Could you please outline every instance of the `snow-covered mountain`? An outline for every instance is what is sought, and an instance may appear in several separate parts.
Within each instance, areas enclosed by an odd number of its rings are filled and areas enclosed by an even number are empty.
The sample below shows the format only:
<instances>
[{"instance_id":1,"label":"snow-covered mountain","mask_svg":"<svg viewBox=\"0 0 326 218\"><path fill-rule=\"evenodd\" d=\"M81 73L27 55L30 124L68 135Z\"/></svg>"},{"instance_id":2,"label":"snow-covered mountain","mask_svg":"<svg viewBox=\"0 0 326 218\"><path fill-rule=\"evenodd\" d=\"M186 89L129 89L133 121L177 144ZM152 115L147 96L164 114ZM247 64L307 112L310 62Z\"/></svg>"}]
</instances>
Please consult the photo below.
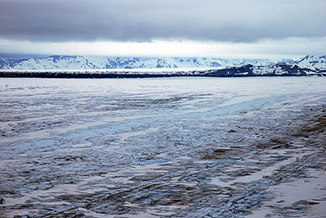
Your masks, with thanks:
<instances>
[{"instance_id":1,"label":"snow-covered mountain","mask_svg":"<svg viewBox=\"0 0 326 218\"><path fill-rule=\"evenodd\" d=\"M297 65L279 64L256 66L250 64L246 65L235 66L218 69L219 68L211 69L204 69L200 68L194 69L144 69L118 69L114 70L110 69L86 70L80 70L40 71L0 71L0 77L33 77L56 78L135 78L158 77L192 76L217 77L236 77L269 76L299 76L316 75L325 76L325 73L316 73L316 71L306 68L301 68Z\"/></svg>"},{"instance_id":2,"label":"snow-covered mountain","mask_svg":"<svg viewBox=\"0 0 326 218\"><path fill-rule=\"evenodd\" d=\"M317 74L324 75L326 71L326 56L306 56L295 61L291 60L284 60L274 63L266 59L232 59L210 58L189 58L175 57L165 58L143 57L114 57L80 56L50 56L45 58L13 59L0 59L0 74L2 69L2 76L7 76L12 75L8 72L22 71L20 72L35 71L32 76L59 77L80 77L126 77L140 76L144 77L151 76L173 75L180 76L193 76L197 75L204 76L276 76L288 75L293 76L299 76ZM19 72L17 75L22 76ZM56 75L52 75L54 71Z\"/></svg>"},{"instance_id":3,"label":"snow-covered mountain","mask_svg":"<svg viewBox=\"0 0 326 218\"><path fill-rule=\"evenodd\" d=\"M232 59L210 58L192 58L172 57L168 58L140 57L112 57L90 56L50 56L43 58L35 58L14 60L8 61L4 59L0 60L0 69L7 70L52 70L59 69L66 70L68 69L73 70L77 70L81 69L85 70L104 69L142 69L165 68L220 68L232 66L251 64L256 66L259 65L268 65L274 63L267 59Z\"/></svg>"},{"instance_id":4,"label":"snow-covered mountain","mask_svg":"<svg viewBox=\"0 0 326 218\"><path fill-rule=\"evenodd\" d=\"M326 56L316 56L308 55L302 58L301 58L294 62L294 64L296 64L301 67L304 67L312 69L316 71L326 70Z\"/></svg>"}]
</instances>

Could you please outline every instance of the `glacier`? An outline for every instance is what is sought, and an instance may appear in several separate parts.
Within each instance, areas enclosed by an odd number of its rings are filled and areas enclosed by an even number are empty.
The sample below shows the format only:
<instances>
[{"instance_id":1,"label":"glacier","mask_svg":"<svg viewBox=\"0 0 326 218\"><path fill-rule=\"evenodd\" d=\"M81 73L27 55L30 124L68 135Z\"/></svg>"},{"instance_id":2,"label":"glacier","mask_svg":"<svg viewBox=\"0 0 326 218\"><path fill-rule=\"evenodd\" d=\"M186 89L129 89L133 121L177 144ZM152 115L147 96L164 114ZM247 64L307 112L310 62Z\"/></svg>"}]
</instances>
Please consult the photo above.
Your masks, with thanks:
<instances>
[{"instance_id":1,"label":"glacier","mask_svg":"<svg viewBox=\"0 0 326 218\"><path fill-rule=\"evenodd\" d=\"M302 77L201 78L179 77L154 79L78 79L0 78L0 97L0 217L147 217L238 217L265 217L269 214L278 217L297 215L303 217L317 217L310 214L325 210L326 153L325 149L326 135L326 78ZM268 211L261 216L260 210Z\"/></svg>"}]
</instances>

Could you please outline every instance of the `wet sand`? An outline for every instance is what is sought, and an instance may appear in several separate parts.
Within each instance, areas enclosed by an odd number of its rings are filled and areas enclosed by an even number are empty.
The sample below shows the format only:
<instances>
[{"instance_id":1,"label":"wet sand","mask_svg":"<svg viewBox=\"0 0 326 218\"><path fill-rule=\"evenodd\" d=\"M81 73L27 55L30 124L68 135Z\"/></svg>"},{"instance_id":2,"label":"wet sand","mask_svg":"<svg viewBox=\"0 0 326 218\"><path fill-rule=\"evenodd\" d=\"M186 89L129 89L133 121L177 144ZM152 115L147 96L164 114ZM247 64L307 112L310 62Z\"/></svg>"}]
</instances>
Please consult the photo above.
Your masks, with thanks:
<instances>
[{"instance_id":1,"label":"wet sand","mask_svg":"<svg viewBox=\"0 0 326 218\"><path fill-rule=\"evenodd\" d=\"M217 94L204 92L180 94L173 97L159 96L162 98L123 95L112 99L102 94L94 95L95 91L81 97L85 90L79 92L73 89L60 94L59 89L41 88L42 93L33 93L28 96L17 95L17 89L12 92L3 92L1 113L0 206L0 217L326 217L326 99L318 93L306 95L296 95L261 98L251 101L249 97L232 98L224 102L212 97Z\"/></svg>"}]
</instances>

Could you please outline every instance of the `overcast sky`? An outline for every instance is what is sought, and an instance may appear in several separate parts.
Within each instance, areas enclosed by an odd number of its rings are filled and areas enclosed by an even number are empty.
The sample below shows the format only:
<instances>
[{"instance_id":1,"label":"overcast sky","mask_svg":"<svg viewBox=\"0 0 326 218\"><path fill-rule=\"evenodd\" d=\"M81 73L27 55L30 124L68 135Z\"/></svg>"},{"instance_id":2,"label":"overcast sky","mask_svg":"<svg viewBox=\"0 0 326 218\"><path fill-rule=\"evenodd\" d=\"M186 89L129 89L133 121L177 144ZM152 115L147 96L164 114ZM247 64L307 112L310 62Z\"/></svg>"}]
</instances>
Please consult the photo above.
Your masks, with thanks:
<instances>
[{"instance_id":1,"label":"overcast sky","mask_svg":"<svg viewBox=\"0 0 326 218\"><path fill-rule=\"evenodd\" d=\"M308 54L317 55L326 55L326 0L320 0L86 0L0 0L0 53L56 54L79 55L138 56L209 56L239 58L297 58Z\"/></svg>"}]
</instances>

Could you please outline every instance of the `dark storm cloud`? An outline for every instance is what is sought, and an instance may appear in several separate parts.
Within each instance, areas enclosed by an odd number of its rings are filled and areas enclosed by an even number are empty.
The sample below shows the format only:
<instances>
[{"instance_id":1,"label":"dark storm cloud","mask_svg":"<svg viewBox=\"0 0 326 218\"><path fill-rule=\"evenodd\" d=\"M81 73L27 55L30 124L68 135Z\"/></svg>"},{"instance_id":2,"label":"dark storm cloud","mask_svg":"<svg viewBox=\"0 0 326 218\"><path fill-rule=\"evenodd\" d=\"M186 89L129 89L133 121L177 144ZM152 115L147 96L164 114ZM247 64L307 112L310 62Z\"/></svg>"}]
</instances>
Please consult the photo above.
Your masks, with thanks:
<instances>
[{"instance_id":1,"label":"dark storm cloud","mask_svg":"<svg viewBox=\"0 0 326 218\"><path fill-rule=\"evenodd\" d=\"M90 1L76 0L0 0L0 38L14 40L51 41L87 41L102 40L125 41L149 41L153 39L180 39L226 41L237 42L251 42L263 38L306 37L326 37L326 0L320 0L238 0L108 0L94 0Z\"/></svg>"}]
</instances>

